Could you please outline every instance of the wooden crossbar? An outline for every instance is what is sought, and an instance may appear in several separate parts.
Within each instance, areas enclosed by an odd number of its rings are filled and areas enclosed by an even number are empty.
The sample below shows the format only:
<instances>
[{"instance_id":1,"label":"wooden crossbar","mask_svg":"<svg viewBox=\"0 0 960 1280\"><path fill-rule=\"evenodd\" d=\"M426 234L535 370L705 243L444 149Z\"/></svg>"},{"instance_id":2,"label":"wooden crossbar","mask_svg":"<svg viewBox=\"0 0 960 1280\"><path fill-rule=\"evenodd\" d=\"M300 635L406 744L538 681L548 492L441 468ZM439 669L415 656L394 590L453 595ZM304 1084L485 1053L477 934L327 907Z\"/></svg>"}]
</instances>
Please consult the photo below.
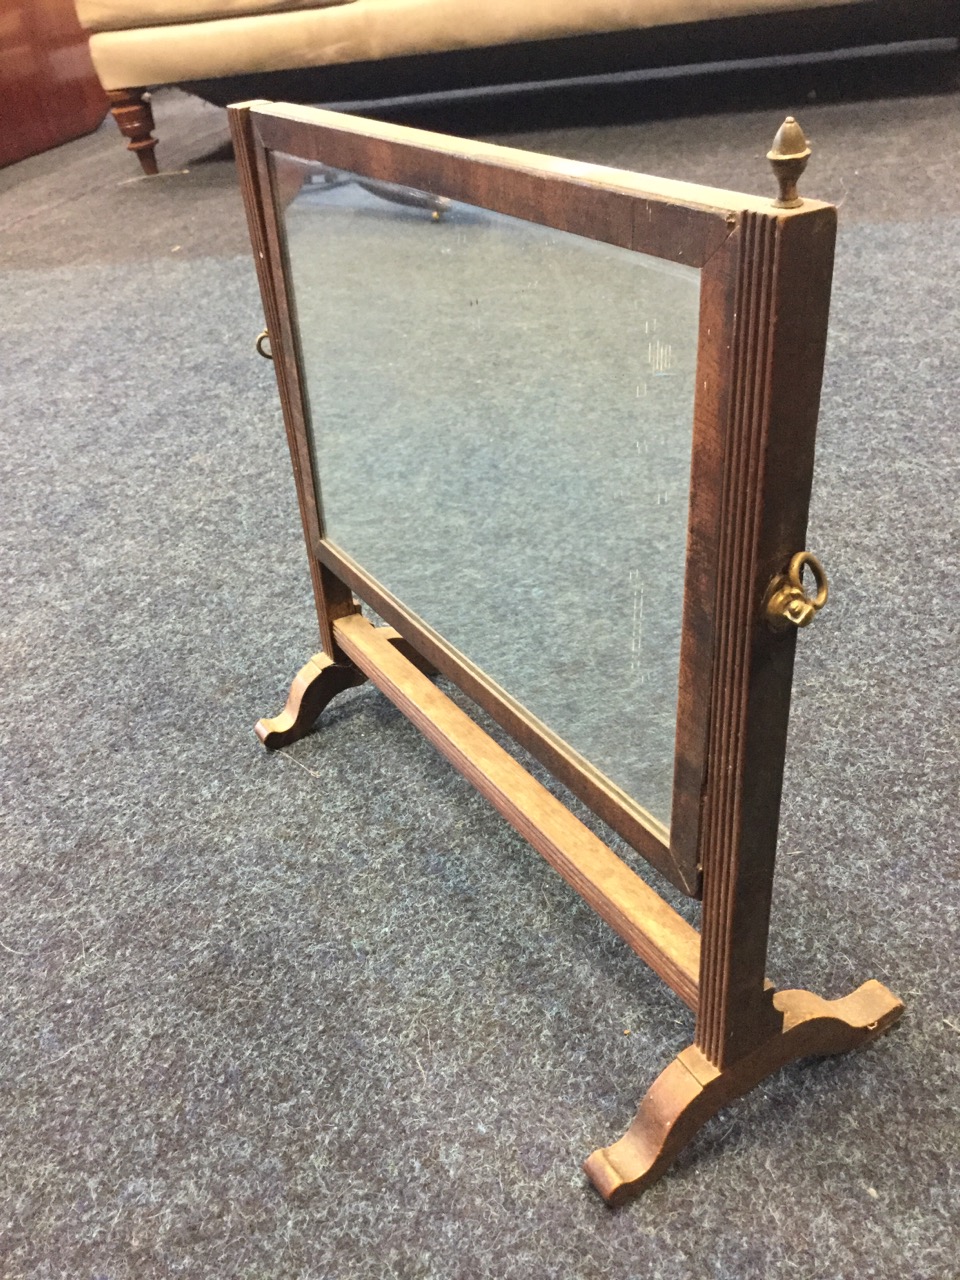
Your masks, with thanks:
<instances>
[{"instance_id":1,"label":"wooden crossbar","mask_svg":"<svg viewBox=\"0 0 960 1280\"><path fill-rule=\"evenodd\" d=\"M394 647L385 633L358 613L334 621L335 639L344 652L628 944L694 1011L698 1007L700 934L491 737Z\"/></svg>"}]
</instances>

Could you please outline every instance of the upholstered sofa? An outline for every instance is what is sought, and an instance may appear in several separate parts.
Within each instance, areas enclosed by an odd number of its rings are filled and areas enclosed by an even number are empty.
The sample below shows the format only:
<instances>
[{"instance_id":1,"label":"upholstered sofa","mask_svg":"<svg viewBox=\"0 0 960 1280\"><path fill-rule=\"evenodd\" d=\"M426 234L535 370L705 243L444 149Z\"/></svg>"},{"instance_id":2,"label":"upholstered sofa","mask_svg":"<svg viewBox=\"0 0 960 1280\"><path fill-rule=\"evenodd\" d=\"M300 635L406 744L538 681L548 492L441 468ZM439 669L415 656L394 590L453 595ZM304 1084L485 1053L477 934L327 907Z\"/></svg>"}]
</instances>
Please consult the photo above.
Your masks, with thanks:
<instances>
[{"instance_id":1,"label":"upholstered sofa","mask_svg":"<svg viewBox=\"0 0 960 1280\"><path fill-rule=\"evenodd\" d=\"M956 0L686 0L75 0L81 23L90 33L90 53L118 124L146 173L156 173L154 126L146 88L166 84L182 84L215 101L260 96L327 102L354 96L385 97L395 93L599 73L675 63L823 49L957 33Z\"/></svg>"}]
</instances>

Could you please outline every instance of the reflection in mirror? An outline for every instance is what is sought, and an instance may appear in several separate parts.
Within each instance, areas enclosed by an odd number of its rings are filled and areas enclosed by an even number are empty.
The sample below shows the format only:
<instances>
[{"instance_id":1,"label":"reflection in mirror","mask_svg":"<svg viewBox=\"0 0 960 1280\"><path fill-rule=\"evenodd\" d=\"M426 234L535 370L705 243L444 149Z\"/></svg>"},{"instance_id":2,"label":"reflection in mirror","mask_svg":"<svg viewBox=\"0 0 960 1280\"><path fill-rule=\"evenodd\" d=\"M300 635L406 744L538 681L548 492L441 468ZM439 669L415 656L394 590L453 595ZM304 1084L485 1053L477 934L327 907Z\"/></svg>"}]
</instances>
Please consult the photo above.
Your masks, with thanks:
<instances>
[{"instance_id":1,"label":"reflection in mirror","mask_svg":"<svg viewBox=\"0 0 960 1280\"><path fill-rule=\"evenodd\" d=\"M665 826L670 816L699 302L699 271L408 188L277 156L273 175L284 219L294 316L300 332L312 446L326 537Z\"/></svg>"}]
</instances>

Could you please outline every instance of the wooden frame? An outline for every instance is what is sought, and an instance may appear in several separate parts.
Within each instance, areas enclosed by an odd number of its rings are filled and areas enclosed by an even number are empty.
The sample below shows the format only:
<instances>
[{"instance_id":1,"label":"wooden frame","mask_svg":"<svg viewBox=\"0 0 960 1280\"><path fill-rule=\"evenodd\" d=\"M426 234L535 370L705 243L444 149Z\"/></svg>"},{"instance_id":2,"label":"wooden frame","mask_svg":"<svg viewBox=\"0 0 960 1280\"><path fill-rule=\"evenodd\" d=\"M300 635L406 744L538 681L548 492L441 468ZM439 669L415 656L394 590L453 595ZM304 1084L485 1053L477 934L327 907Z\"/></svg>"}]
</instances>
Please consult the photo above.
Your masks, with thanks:
<instances>
[{"instance_id":1,"label":"wooden frame","mask_svg":"<svg viewBox=\"0 0 960 1280\"><path fill-rule=\"evenodd\" d=\"M786 574L805 540L836 225L833 207L797 198L793 184L805 158L780 146L780 202L589 166L305 108L251 102L229 110L293 463L318 612L322 650L298 675L282 716L257 724L266 746L282 746L309 731L330 696L367 678L375 682L696 1012L695 1042L659 1077L624 1140L588 1159L586 1172L611 1204L651 1183L711 1113L793 1057L853 1047L884 1029L900 1014L902 1004L877 982L831 1004L805 992L776 993L765 977L767 937L796 632L787 613L781 626L770 602L791 591ZM673 806L669 832L420 620L325 537L316 496L298 336L290 305L274 152L349 170L372 180L398 183L700 269L700 324L681 650ZM448 676L678 887L704 901L699 934L430 681L430 668ZM354 592L391 625L375 628L359 614Z\"/></svg>"}]
</instances>

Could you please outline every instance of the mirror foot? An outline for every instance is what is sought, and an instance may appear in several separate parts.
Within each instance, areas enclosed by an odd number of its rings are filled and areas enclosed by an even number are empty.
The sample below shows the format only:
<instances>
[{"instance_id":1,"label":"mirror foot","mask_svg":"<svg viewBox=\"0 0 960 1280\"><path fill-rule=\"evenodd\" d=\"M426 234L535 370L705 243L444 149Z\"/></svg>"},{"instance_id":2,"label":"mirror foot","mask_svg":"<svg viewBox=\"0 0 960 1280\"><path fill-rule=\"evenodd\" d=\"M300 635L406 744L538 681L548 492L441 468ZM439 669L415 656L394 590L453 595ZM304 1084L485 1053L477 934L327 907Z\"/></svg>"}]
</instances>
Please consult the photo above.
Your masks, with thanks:
<instances>
[{"instance_id":1,"label":"mirror foot","mask_svg":"<svg viewBox=\"0 0 960 1280\"><path fill-rule=\"evenodd\" d=\"M293 682L283 711L277 717L260 719L255 726L256 735L267 749L274 750L288 746L309 734L324 709L333 698L348 688L364 683L368 677L349 660L336 662L323 652L314 655L299 671ZM384 627L377 629L409 662L426 675L432 677L438 674L436 669L392 628Z\"/></svg>"},{"instance_id":2,"label":"mirror foot","mask_svg":"<svg viewBox=\"0 0 960 1280\"><path fill-rule=\"evenodd\" d=\"M728 1067L719 1070L694 1044L687 1048L663 1071L646 1094L627 1133L612 1146L595 1151L584 1164L584 1170L599 1193L614 1208L643 1191L663 1175L683 1149L719 1110L789 1063L806 1057L825 1056L858 1048L885 1032L903 1013L903 1003L878 981L870 980L842 999L829 1001L804 990L781 991L774 996L774 1006L783 1016L783 1029Z\"/></svg>"},{"instance_id":3,"label":"mirror foot","mask_svg":"<svg viewBox=\"0 0 960 1280\"><path fill-rule=\"evenodd\" d=\"M292 683L284 709L277 717L260 719L255 726L257 736L266 748L272 750L285 747L308 735L327 704L338 694L365 681L367 677L353 664L335 662L327 654L320 652L312 657L300 670Z\"/></svg>"}]
</instances>

